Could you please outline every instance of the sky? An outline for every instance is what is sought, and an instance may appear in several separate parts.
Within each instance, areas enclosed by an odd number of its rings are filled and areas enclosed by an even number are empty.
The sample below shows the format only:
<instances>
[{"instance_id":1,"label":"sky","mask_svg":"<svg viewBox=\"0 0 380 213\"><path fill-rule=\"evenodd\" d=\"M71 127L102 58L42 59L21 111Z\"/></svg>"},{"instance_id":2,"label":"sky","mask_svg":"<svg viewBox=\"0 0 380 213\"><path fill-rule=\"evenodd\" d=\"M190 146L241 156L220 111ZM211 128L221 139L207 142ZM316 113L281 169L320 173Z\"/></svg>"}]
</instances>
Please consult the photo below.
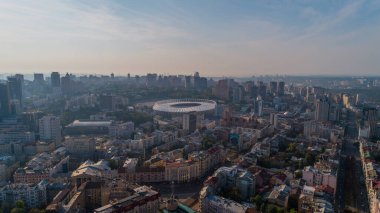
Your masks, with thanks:
<instances>
[{"instance_id":1,"label":"sky","mask_svg":"<svg viewBox=\"0 0 380 213\"><path fill-rule=\"evenodd\" d=\"M141 75L150 72L165 74L191 74L197 71L203 76L233 76L240 77L258 75L380 75L380 0L329 0L276 1L258 0L145 0L101 1L63 0L59 1L43 0L34 1L30 0L1 0L0 8L0 73L28 73L57 71L61 72L127 75L128 73Z\"/></svg>"}]
</instances>

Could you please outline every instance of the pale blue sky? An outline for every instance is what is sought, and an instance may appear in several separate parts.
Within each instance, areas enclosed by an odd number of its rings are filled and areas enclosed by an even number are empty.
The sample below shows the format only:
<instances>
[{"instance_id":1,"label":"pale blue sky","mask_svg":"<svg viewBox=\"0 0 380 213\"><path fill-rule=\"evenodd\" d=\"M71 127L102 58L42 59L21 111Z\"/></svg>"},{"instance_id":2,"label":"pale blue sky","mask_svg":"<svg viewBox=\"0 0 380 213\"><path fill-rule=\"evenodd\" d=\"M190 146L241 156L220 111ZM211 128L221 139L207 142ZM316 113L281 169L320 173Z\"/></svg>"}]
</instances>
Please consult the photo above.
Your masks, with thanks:
<instances>
[{"instance_id":1,"label":"pale blue sky","mask_svg":"<svg viewBox=\"0 0 380 213\"><path fill-rule=\"evenodd\" d=\"M190 74L196 71L208 76L248 76L262 74L312 74L373 75L380 74L380 0L362 1L320 1L310 0L296 1L238 0L234 1L226 0L173 0L93 1L63 0L59 1L41 0L18 1L4 0L0 2L0 72L48 72L52 71L89 73L144 74L148 72L156 72L166 74Z\"/></svg>"}]
</instances>

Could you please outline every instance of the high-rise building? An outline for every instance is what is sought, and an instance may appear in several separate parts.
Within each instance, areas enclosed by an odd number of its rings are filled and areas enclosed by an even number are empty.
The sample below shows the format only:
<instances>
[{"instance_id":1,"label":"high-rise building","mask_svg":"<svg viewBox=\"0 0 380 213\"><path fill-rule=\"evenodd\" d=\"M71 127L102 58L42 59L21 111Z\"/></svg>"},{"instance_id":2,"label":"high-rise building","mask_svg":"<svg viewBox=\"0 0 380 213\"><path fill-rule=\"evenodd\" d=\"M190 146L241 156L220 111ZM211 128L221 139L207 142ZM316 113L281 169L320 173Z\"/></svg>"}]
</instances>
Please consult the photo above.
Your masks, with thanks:
<instances>
[{"instance_id":1,"label":"high-rise building","mask_svg":"<svg viewBox=\"0 0 380 213\"><path fill-rule=\"evenodd\" d=\"M278 84L278 88L277 92L279 96L280 96L284 95L285 89L285 83L282 81L281 80Z\"/></svg>"},{"instance_id":2,"label":"high-rise building","mask_svg":"<svg viewBox=\"0 0 380 213\"><path fill-rule=\"evenodd\" d=\"M262 81L258 81L257 83L258 87L258 95L262 97L263 98L265 97L266 93L266 86Z\"/></svg>"},{"instance_id":3,"label":"high-rise building","mask_svg":"<svg viewBox=\"0 0 380 213\"><path fill-rule=\"evenodd\" d=\"M370 128L370 137L374 136L376 132L377 114L378 112L377 108L369 106L367 106L363 108L362 119L364 122L368 123L368 124Z\"/></svg>"},{"instance_id":4,"label":"high-rise building","mask_svg":"<svg viewBox=\"0 0 380 213\"><path fill-rule=\"evenodd\" d=\"M183 115L183 129L188 131L189 133L193 133L198 127L199 129L202 119L202 115L201 115L197 113L188 113Z\"/></svg>"},{"instance_id":5,"label":"high-rise building","mask_svg":"<svg viewBox=\"0 0 380 213\"><path fill-rule=\"evenodd\" d=\"M255 102L255 106L254 109L255 115L260 116L258 117L262 116L263 110L263 101L261 97L262 96L258 96Z\"/></svg>"},{"instance_id":6,"label":"high-rise building","mask_svg":"<svg viewBox=\"0 0 380 213\"><path fill-rule=\"evenodd\" d=\"M193 88L191 87L193 86L191 81L192 77L193 76L185 76L185 88L189 89Z\"/></svg>"},{"instance_id":7,"label":"high-rise building","mask_svg":"<svg viewBox=\"0 0 380 213\"><path fill-rule=\"evenodd\" d=\"M252 87L251 94L253 98L257 98L259 90L258 86L257 85L253 85Z\"/></svg>"},{"instance_id":8,"label":"high-rise building","mask_svg":"<svg viewBox=\"0 0 380 213\"><path fill-rule=\"evenodd\" d=\"M23 100L23 89L24 79L23 75L17 74L14 76L10 76L6 79L8 79L9 99L11 99L18 100L18 101L21 107L22 106Z\"/></svg>"},{"instance_id":9,"label":"high-rise building","mask_svg":"<svg viewBox=\"0 0 380 213\"><path fill-rule=\"evenodd\" d=\"M100 95L99 98L99 104L101 109L110 110L114 110L116 106L115 103L115 96L113 95L107 95L103 94L105 95Z\"/></svg>"},{"instance_id":10,"label":"high-rise building","mask_svg":"<svg viewBox=\"0 0 380 213\"><path fill-rule=\"evenodd\" d=\"M8 84L6 84L0 83L0 119L9 115L10 111L9 95L9 91Z\"/></svg>"},{"instance_id":11,"label":"high-rise building","mask_svg":"<svg viewBox=\"0 0 380 213\"><path fill-rule=\"evenodd\" d=\"M343 94L342 97L344 107L348 108L350 105L350 95L348 94Z\"/></svg>"},{"instance_id":12,"label":"high-rise building","mask_svg":"<svg viewBox=\"0 0 380 213\"><path fill-rule=\"evenodd\" d=\"M225 100L229 100L230 98L230 80L228 79L222 79L224 80L219 80L213 89L212 94L213 92L213 95L221 99Z\"/></svg>"},{"instance_id":13,"label":"high-rise building","mask_svg":"<svg viewBox=\"0 0 380 213\"><path fill-rule=\"evenodd\" d=\"M273 94L277 93L277 82L275 81L271 81L269 85L269 89L271 94Z\"/></svg>"},{"instance_id":14,"label":"high-rise building","mask_svg":"<svg viewBox=\"0 0 380 213\"><path fill-rule=\"evenodd\" d=\"M43 83L44 81L44 75L41 73L34 73L34 83Z\"/></svg>"},{"instance_id":15,"label":"high-rise building","mask_svg":"<svg viewBox=\"0 0 380 213\"><path fill-rule=\"evenodd\" d=\"M61 129L60 118L55 116L48 115L43 117L39 120L39 129L40 139L43 141L51 141L57 143L55 144L60 144L61 140Z\"/></svg>"},{"instance_id":16,"label":"high-rise building","mask_svg":"<svg viewBox=\"0 0 380 213\"><path fill-rule=\"evenodd\" d=\"M329 109L329 121L339 121L340 117L340 109L338 105L336 104L330 104Z\"/></svg>"},{"instance_id":17,"label":"high-rise building","mask_svg":"<svg viewBox=\"0 0 380 213\"><path fill-rule=\"evenodd\" d=\"M146 76L146 84L149 86L155 85L157 82L157 74L155 73L148 73Z\"/></svg>"},{"instance_id":18,"label":"high-rise building","mask_svg":"<svg viewBox=\"0 0 380 213\"><path fill-rule=\"evenodd\" d=\"M320 121L328 121L329 119L329 113L330 105L327 99L325 98L317 100L316 104L315 119L315 120Z\"/></svg>"},{"instance_id":19,"label":"high-rise building","mask_svg":"<svg viewBox=\"0 0 380 213\"><path fill-rule=\"evenodd\" d=\"M61 77L61 89L63 94L70 94L72 91L72 81L70 76L68 73L63 77Z\"/></svg>"},{"instance_id":20,"label":"high-rise building","mask_svg":"<svg viewBox=\"0 0 380 213\"><path fill-rule=\"evenodd\" d=\"M40 111L32 111L30 112L23 112L21 115L21 120L24 125L27 126L29 131L32 132L38 132L39 134L39 120L46 114Z\"/></svg>"},{"instance_id":21,"label":"high-rise building","mask_svg":"<svg viewBox=\"0 0 380 213\"><path fill-rule=\"evenodd\" d=\"M232 89L232 100L234 103L238 103L242 101L243 97L243 93L244 89L242 86L234 86Z\"/></svg>"},{"instance_id":22,"label":"high-rise building","mask_svg":"<svg viewBox=\"0 0 380 213\"><path fill-rule=\"evenodd\" d=\"M60 87L61 85L60 73L58 72L52 72L51 75L51 86L54 87Z\"/></svg>"}]
</instances>

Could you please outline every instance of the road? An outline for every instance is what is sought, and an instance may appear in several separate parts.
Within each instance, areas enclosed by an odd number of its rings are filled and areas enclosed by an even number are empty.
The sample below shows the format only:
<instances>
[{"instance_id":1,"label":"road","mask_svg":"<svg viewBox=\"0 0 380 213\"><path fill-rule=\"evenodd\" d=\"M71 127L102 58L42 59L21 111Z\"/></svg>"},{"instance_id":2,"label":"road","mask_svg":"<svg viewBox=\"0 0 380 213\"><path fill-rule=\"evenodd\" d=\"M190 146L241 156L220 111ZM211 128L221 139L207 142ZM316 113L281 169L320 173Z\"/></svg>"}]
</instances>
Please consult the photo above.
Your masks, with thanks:
<instances>
[{"instance_id":1,"label":"road","mask_svg":"<svg viewBox=\"0 0 380 213\"><path fill-rule=\"evenodd\" d=\"M369 212L369 206L368 202L367 191L364 182L364 176L362 166L360 159L359 149L353 144L353 140L348 139L344 141L341 154L340 165L338 172L338 177L337 190L335 199L336 208L336 212L348 212L344 210L353 210L356 212Z\"/></svg>"},{"instance_id":2,"label":"road","mask_svg":"<svg viewBox=\"0 0 380 213\"><path fill-rule=\"evenodd\" d=\"M176 196L181 199L189 198L193 196L194 194L198 194L201 189L203 185L203 181L199 181L187 183L173 184L174 185L167 183L160 183L156 184L152 183L148 184L150 185L155 189L159 191L162 197L168 197L172 194L172 190Z\"/></svg>"}]
</instances>

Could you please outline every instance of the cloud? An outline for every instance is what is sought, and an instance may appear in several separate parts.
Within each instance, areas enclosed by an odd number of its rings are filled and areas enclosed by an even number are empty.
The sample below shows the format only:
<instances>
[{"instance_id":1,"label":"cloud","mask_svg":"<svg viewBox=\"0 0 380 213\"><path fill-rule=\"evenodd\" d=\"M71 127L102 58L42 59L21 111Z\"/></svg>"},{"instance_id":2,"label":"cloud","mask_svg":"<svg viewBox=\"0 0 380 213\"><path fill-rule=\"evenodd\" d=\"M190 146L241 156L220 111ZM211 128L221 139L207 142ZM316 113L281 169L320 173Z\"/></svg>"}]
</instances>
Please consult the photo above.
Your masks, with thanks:
<instances>
[{"instance_id":1,"label":"cloud","mask_svg":"<svg viewBox=\"0 0 380 213\"><path fill-rule=\"evenodd\" d=\"M13 41L18 42L22 40L49 39L54 39L61 38L65 40L70 39L110 40L119 40L136 41L153 40L163 38L181 37L186 36L184 31L168 24L164 24L162 20L158 20L154 19L150 16L140 16L129 18L116 14L109 5L97 2L90 4L84 4L74 1L53 1L21 2L8 1L0 3L0 9L2 12L0 15L0 21L3 23L1 37L2 41ZM127 11L132 14L133 10L130 9Z\"/></svg>"},{"instance_id":2,"label":"cloud","mask_svg":"<svg viewBox=\"0 0 380 213\"><path fill-rule=\"evenodd\" d=\"M315 18L314 22L310 26L306 28L304 33L297 39L302 39L310 37L320 36L320 35L329 31L333 29L340 24L344 23L346 20L356 14L365 1L361 0L358 0L343 6L344 7L339 10L331 15L324 15L316 16L317 13L307 8L305 10L309 13L314 13Z\"/></svg>"}]
</instances>

